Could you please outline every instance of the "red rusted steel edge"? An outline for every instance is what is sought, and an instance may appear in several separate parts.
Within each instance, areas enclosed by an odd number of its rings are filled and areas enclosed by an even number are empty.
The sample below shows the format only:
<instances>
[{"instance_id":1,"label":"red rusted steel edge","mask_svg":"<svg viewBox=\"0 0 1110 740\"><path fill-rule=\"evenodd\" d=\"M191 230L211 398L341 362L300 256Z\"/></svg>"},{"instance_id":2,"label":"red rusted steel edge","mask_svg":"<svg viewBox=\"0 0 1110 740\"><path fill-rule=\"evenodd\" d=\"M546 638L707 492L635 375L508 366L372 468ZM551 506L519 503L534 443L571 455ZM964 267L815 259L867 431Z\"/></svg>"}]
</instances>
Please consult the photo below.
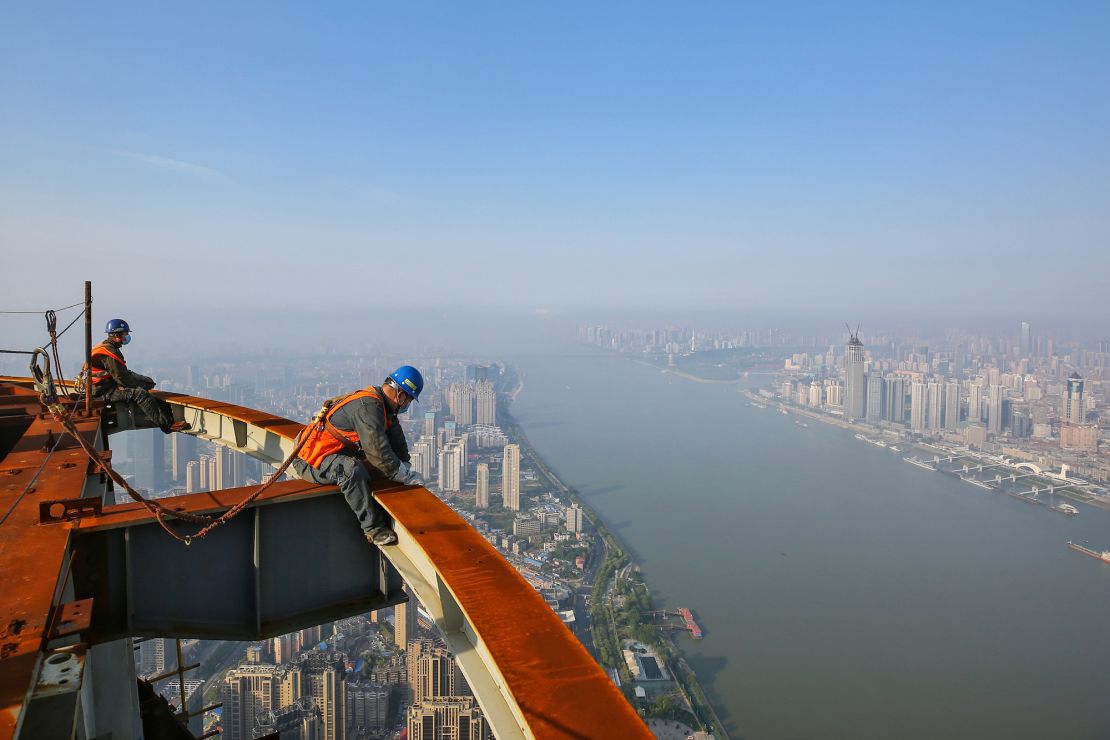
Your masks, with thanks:
<instances>
[{"instance_id":1,"label":"red rusted steel edge","mask_svg":"<svg viewBox=\"0 0 1110 740\"><path fill-rule=\"evenodd\" d=\"M6 740L14 735L23 708L30 695L38 657L44 645L52 608L60 599L65 558L70 536L70 524L39 525L39 504L41 500L80 497L88 468L85 453L68 437L58 445L29 492L24 495L25 489L47 457L50 448L64 433L62 426L48 415L31 389L6 383L0 377L0 409L21 411L35 417L14 447L0 462L0 516L15 504L8 517L0 527L0 740ZM84 416L73 419L78 432L94 443L99 430L100 419L95 414L90 418Z\"/></svg>"},{"instance_id":2,"label":"red rusted steel edge","mask_svg":"<svg viewBox=\"0 0 1110 740\"><path fill-rule=\"evenodd\" d=\"M650 738L654 737L612 681L535 590L475 529L428 490L416 487L398 487L377 491L376 496L397 522L412 534L466 615L471 626L487 648L513 697L525 716L530 730L537 738ZM203 398L161 392L167 401L200 407L265 428L285 438L293 439L304 425L263 412ZM248 495L252 489L246 488L161 499L195 513L220 512ZM99 529L152 519L141 505L132 503L105 508L102 517L77 524L82 529ZM258 500L260 505L285 496L313 496L336 490L294 481L278 483Z\"/></svg>"},{"instance_id":3,"label":"red rusted steel edge","mask_svg":"<svg viewBox=\"0 0 1110 740\"><path fill-rule=\"evenodd\" d=\"M173 510L196 514L211 514L222 513L247 497L256 490L257 486L244 487L197 493L162 498L158 501ZM138 502L130 502L104 507L99 517L82 519L74 524L74 529L84 533L117 528L155 520L148 509ZM258 506L272 503L276 500L299 499L332 494L337 490L334 486L322 486L298 480L276 482L254 501Z\"/></svg>"},{"instance_id":4,"label":"red rusted steel edge","mask_svg":"<svg viewBox=\"0 0 1110 740\"><path fill-rule=\"evenodd\" d=\"M526 718L529 729L536 738L650 738L654 737L608 676L530 584L490 544L460 516L424 488L383 491L375 495L392 516L411 533L489 651L512 696Z\"/></svg>"}]
</instances>

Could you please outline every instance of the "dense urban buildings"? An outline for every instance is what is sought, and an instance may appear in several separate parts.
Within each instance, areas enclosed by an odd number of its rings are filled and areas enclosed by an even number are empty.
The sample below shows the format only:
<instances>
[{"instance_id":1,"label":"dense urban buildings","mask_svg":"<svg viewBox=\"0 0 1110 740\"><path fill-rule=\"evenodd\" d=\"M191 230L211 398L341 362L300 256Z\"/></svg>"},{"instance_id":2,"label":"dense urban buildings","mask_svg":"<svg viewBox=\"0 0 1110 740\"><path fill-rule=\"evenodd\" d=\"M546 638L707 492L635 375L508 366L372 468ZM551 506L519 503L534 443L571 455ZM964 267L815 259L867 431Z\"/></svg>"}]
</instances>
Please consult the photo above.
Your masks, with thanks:
<instances>
[{"instance_id":1,"label":"dense urban buildings","mask_svg":"<svg viewBox=\"0 0 1110 740\"><path fill-rule=\"evenodd\" d=\"M713 332L685 328L622 329L600 326L579 326L578 337L583 343L652 359L674 370L705 378L726 378L744 367L776 367L779 374L773 395L789 404L873 428L1004 455L1058 471L1063 466L1073 474L1097 482L1110 481L1110 467L1104 443L1110 429L1106 385L1110 362L1110 340L1062 339L1038 333L1030 321L1015 322L1011 333L979 333L952 329L939 336L900 335L889 331L866 336L850 329L846 341L833 336L789 334L773 330Z\"/></svg>"}]
</instances>

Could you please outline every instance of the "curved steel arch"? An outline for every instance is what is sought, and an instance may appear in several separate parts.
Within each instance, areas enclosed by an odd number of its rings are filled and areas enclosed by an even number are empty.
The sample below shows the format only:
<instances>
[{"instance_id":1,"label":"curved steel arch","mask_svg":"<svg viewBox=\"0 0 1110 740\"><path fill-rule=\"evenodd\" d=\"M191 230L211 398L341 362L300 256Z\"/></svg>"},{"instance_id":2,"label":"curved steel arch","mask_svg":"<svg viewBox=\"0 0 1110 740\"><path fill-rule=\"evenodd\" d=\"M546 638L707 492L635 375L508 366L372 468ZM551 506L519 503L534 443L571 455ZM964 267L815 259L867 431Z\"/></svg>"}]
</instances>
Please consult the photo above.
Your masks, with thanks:
<instances>
[{"instance_id":1,"label":"curved steel arch","mask_svg":"<svg viewBox=\"0 0 1110 740\"><path fill-rule=\"evenodd\" d=\"M594 737L645 738L654 737L612 681L535 590L477 531L426 488L388 484L374 494L394 519L399 543L381 550L435 620L498 738L590 738ZM158 393L175 409L175 416L191 422L192 434L277 466L292 449L294 439L304 425L252 409L174 393Z\"/></svg>"}]
</instances>

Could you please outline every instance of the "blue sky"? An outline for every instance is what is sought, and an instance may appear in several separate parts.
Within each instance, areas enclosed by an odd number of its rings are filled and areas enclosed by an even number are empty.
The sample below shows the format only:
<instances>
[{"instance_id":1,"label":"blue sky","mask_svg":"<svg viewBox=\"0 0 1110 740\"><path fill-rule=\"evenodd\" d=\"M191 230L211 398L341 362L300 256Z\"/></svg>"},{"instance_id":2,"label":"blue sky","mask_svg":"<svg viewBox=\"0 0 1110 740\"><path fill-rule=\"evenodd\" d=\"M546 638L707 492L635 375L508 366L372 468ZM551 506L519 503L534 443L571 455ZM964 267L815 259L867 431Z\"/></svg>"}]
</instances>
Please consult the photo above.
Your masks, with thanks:
<instances>
[{"instance_id":1,"label":"blue sky","mask_svg":"<svg viewBox=\"0 0 1110 740\"><path fill-rule=\"evenodd\" d=\"M349 3L8 4L0 14L0 245L16 277L32 276L46 255L66 260L56 306L91 277L102 295L126 281L128 293L104 298L132 312L181 294L213 304L261 301L326 284L337 307L407 301L499 306L618 306L703 309L901 310L1056 313L1086 309L1110 287L1110 3ZM4 304L37 308L44 300L27 278L11 281Z\"/></svg>"}]
</instances>

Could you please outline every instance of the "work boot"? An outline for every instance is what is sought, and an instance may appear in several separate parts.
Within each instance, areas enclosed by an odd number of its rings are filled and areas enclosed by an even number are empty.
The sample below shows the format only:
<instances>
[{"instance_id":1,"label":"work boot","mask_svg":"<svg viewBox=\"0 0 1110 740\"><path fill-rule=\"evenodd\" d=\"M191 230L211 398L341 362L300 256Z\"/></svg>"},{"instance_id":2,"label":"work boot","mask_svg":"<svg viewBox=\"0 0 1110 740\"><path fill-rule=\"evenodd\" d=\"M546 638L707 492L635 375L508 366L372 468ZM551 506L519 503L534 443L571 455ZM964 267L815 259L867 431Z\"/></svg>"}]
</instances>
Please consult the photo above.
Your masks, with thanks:
<instances>
[{"instance_id":1,"label":"work boot","mask_svg":"<svg viewBox=\"0 0 1110 740\"><path fill-rule=\"evenodd\" d=\"M191 429L191 425L185 421L176 421L165 427L161 427L161 430L166 434L170 434L176 432L184 432Z\"/></svg>"},{"instance_id":2,"label":"work boot","mask_svg":"<svg viewBox=\"0 0 1110 740\"><path fill-rule=\"evenodd\" d=\"M397 544L398 539L396 533L387 527L378 527L366 533L367 540L373 544L379 546L385 546Z\"/></svg>"}]
</instances>

